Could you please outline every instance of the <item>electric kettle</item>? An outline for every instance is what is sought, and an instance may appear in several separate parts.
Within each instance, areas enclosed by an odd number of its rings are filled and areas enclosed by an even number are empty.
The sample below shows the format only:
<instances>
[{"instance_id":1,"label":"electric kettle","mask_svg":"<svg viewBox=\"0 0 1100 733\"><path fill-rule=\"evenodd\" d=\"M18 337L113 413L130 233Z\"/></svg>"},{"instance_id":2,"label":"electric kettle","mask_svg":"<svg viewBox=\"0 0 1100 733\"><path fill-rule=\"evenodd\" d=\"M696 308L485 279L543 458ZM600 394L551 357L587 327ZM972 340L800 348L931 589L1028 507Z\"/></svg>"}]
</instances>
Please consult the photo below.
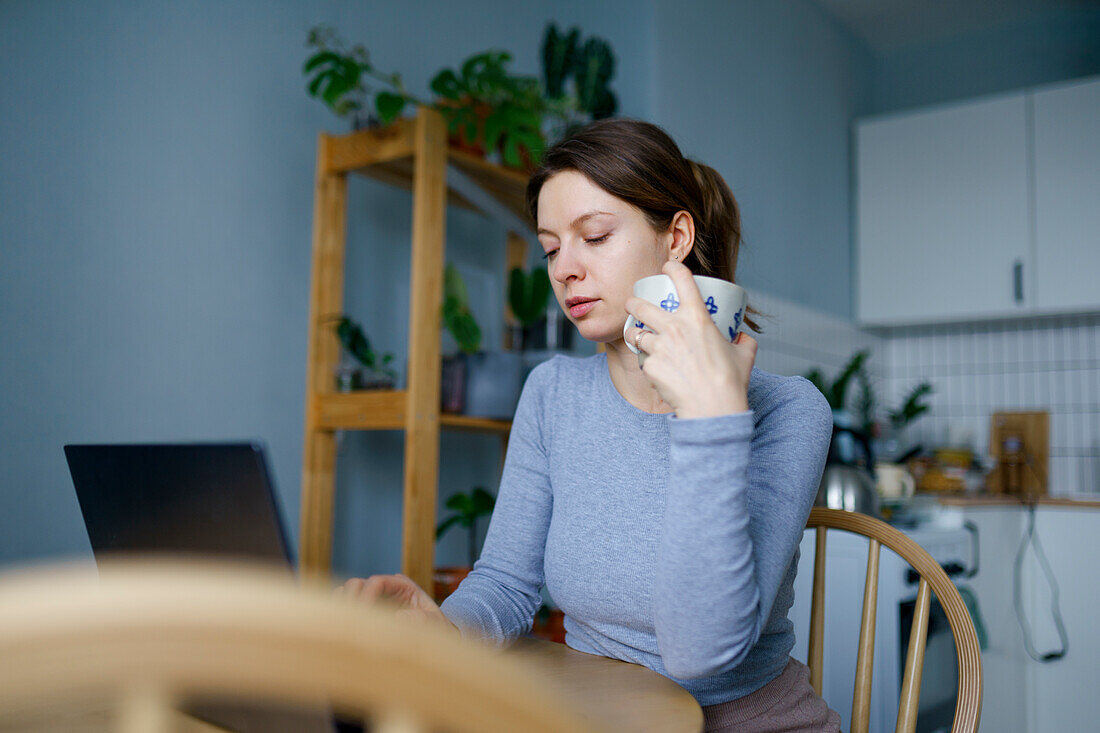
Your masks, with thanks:
<instances>
[{"instance_id":1,"label":"electric kettle","mask_svg":"<svg viewBox=\"0 0 1100 733\"><path fill-rule=\"evenodd\" d=\"M863 433L844 427L833 425L833 439L814 505L861 513L877 518L881 518L879 500L873 470L873 459L868 438ZM860 466L853 462L843 461L837 448L837 433L849 433L862 446L866 460L866 467Z\"/></svg>"}]
</instances>

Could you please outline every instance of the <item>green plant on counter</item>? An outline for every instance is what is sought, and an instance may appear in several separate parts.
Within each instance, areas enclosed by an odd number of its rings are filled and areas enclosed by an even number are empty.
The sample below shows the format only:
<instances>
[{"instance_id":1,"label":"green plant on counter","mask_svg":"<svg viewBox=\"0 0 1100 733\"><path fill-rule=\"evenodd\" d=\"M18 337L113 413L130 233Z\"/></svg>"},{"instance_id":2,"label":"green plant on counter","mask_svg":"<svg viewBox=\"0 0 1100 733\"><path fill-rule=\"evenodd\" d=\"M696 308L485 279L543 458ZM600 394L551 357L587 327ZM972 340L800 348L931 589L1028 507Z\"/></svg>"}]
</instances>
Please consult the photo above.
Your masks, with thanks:
<instances>
[{"instance_id":1,"label":"green plant on counter","mask_svg":"<svg viewBox=\"0 0 1100 733\"><path fill-rule=\"evenodd\" d=\"M462 352L466 354L474 354L479 350L481 341L481 331L469 306L467 290L459 272L452 264L447 264L444 274L444 301L442 305L441 312L444 327L451 333Z\"/></svg>"},{"instance_id":2,"label":"green plant on counter","mask_svg":"<svg viewBox=\"0 0 1100 733\"><path fill-rule=\"evenodd\" d=\"M922 414L930 409L929 404L920 402L923 398L933 392L932 384L926 381L919 384L912 389L898 409L887 412L892 427L896 430L900 430Z\"/></svg>"},{"instance_id":3,"label":"green plant on counter","mask_svg":"<svg viewBox=\"0 0 1100 733\"><path fill-rule=\"evenodd\" d=\"M525 327L533 325L540 320L545 313L551 293L551 284L546 269L542 267L534 267L529 274L519 267L511 269L509 280L508 296L511 309L517 320Z\"/></svg>"},{"instance_id":4,"label":"green plant on counter","mask_svg":"<svg viewBox=\"0 0 1100 733\"><path fill-rule=\"evenodd\" d=\"M827 384L821 370L814 368L804 376L815 385L826 398L830 406L835 410L845 409L848 388L853 378L864 370L864 363L870 355L869 350L862 350L855 353L831 385Z\"/></svg>"},{"instance_id":5,"label":"green plant on counter","mask_svg":"<svg viewBox=\"0 0 1100 733\"><path fill-rule=\"evenodd\" d=\"M478 519L491 514L495 505L495 498L482 487L475 487L468 493L457 493L449 497L445 506L455 512L436 526L436 540L442 537L451 527L457 525L468 529L468 541L469 563L472 567L477 557L476 539Z\"/></svg>"},{"instance_id":6,"label":"green plant on counter","mask_svg":"<svg viewBox=\"0 0 1100 733\"><path fill-rule=\"evenodd\" d=\"M827 384L821 370L815 368L805 375L825 396L833 410L844 410L847 404L848 391L853 380L859 384L859 392L853 401L853 411L858 418L861 430L868 436L874 436L876 432L875 414L878 404L865 363L870 356L870 350L860 350L854 354L831 385ZM932 384L926 381L915 386L898 408L887 413L891 428L897 432L931 408L921 400L933 392Z\"/></svg>"}]
</instances>

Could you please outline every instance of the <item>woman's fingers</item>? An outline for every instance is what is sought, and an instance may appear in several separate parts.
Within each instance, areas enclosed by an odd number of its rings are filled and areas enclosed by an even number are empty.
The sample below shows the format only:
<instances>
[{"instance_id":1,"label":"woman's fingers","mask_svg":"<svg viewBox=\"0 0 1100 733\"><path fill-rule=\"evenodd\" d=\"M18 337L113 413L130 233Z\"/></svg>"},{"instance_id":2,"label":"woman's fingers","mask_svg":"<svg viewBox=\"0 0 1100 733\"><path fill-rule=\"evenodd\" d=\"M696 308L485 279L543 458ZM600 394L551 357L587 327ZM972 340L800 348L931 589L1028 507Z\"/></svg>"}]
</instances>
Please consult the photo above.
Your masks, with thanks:
<instances>
[{"instance_id":1,"label":"woman's fingers","mask_svg":"<svg viewBox=\"0 0 1100 733\"><path fill-rule=\"evenodd\" d=\"M673 317L671 312L637 296L629 296L625 303L626 310L639 321L645 324L647 328L659 332L665 329Z\"/></svg>"},{"instance_id":2,"label":"woman's fingers","mask_svg":"<svg viewBox=\"0 0 1100 733\"><path fill-rule=\"evenodd\" d=\"M672 279L679 296L680 307L695 312L701 312L706 311L701 293L689 268L677 260L669 260L662 268L663 272Z\"/></svg>"},{"instance_id":3,"label":"woman's fingers","mask_svg":"<svg viewBox=\"0 0 1100 733\"><path fill-rule=\"evenodd\" d=\"M402 575L374 575L367 578L353 578L344 583L344 588L346 593L352 597L369 602L386 599L407 603L418 588L413 581Z\"/></svg>"}]
</instances>

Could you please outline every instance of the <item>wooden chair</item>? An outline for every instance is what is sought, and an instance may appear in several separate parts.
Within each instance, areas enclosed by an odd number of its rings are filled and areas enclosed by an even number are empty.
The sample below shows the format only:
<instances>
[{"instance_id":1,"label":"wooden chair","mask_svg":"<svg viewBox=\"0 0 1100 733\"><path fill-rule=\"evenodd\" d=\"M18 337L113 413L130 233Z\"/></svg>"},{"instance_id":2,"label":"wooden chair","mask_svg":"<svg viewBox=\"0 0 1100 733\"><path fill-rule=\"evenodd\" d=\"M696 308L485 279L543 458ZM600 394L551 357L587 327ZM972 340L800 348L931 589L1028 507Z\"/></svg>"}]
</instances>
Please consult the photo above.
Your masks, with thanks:
<instances>
[{"instance_id":1,"label":"wooden chair","mask_svg":"<svg viewBox=\"0 0 1100 733\"><path fill-rule=\"evenodd\" d=\"M336 596L328 588L299 584L289 573L252 567L166 562L117 561L94 569L67 567L25 571L0 577L0 730L118 730L126 733L213 729L177 712L196 699L281 703L316 710L334 709L369 721L372 732L409 733L416 731L595 731L599 728L557 703L536 672L521 661L443 630Z\"/></svg>"},{"instance_id":2,"label":"wooden chair","mask_svg":"<svg viewBox=\"0 0 1100 733\"><path fill-rule=\"evenodd\" d=\"M920 578L905 667L896 728L899 733L911 733L915 730L929 616L930 595L934 592L944 611L953 634L958 660L958 681L957 700L952 730L956 733L972 733L977 730L980 716L982 693L982 670L978 639L968 611L956 587L932 556L906 535L881 521L860 513L814 507L806 527L816 529L816 537L808 661L811 683L819 696L822 690L826 538L828 529L848 531L870 538L850 729L854 733L866 733L869 721L878 582L878 566L880 546L885 545L912 566Z\"/></svg>"}]
</instances>

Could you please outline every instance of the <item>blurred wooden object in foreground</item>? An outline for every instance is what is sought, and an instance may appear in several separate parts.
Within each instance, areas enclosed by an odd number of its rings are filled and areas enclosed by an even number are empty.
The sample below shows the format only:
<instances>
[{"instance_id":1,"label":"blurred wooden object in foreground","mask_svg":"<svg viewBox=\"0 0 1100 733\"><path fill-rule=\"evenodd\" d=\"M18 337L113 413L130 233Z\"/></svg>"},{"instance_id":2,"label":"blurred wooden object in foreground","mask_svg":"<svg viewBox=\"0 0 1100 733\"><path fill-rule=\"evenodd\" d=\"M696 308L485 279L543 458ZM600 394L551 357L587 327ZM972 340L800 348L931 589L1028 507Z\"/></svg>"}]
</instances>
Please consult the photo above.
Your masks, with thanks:
<instances>
[{"instance_id":1,"label":"blurred wooden object in foreground","mask_svg":"<svg viewBox=\"0 0 1100 733\"><path fill-rule=\"evenodd\" d=\"M359 601L337 598L328 587L298 581L285 572L241 565L123 560L101 564L98 572L86 566L41 568L0 575L0 730L105 730L145 732L213 729L178 712L198 700L243 701L338 713L367 721L368 730L384 733L423 731L608 731L563 704L554 681L521 659L462 639L445 629L417 623Z\"/></svg>"}]
</instances>

